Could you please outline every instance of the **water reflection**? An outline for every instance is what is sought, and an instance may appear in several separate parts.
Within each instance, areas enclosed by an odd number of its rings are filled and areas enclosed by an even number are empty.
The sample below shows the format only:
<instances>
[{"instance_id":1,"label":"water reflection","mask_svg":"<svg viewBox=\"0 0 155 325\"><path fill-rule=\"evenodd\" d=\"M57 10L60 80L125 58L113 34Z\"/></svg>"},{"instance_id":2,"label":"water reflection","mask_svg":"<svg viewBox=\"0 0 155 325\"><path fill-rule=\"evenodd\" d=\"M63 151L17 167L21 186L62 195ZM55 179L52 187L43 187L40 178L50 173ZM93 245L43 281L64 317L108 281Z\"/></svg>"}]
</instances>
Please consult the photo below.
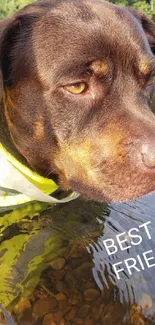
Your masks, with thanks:
<instances>
[{"instance_id":1,"label":"water reflection","mask_svg":"<svg viewBox=\"0 0 155 325\"><path fill-rule=\"evenodd\" d=\"M81 198L67 204L48 208L44 205L34 204L6 214L2 213L0 219L1 238L0 259L1 266L0 289L0 303L13 316L8 320L9 314L5 314L1 308L0 323L12 325L14 320L15 324L69 325L74 324L92 325L121 324L130 325L155 324L155 286L154 282L155 268L153 259L155 254L155 213L154 209L155 203L155 192L136 201L119 204L99 204L92 202L84 202ZM108 254L104 244L106 239L112 239L118 250L113 254ZM124 261L131 258L130 263L135 259L137 263L135 268L131 268L132 274L130 275ZM120 263L117 270L118 274L114 272L113 264ZM116 236L122 233L126 233L119 237L122 247L116 240ZM137 228L131 233L134 237L130 237L128 231L132 228ZM149 251L146 264L143 253ZM143 225L148 222L147 229ZM134 245L130 242L138 243L140 244ZM119 268L124 269L119 272Z\"/></svg>"}]
</instances>

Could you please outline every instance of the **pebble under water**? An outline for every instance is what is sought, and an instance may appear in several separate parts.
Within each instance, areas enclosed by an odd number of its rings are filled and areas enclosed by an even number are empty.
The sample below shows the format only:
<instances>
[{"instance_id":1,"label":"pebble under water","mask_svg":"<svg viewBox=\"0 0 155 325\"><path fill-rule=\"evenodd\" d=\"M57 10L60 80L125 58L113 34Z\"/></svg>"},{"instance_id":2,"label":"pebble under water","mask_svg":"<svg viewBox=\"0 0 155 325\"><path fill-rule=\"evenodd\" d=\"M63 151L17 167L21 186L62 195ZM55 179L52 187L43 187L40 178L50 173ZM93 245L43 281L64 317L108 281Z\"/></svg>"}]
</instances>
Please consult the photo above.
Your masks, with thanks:
<instances>
[{"instance_id":1,"label":"pebble under water","mask_svg":"<svg viewBox=\"0 0 155 325\"><path fill-rule=\"evenodd\" d=\"M72 202L62 205L57 205L50 208L43 204L35 203L10 212L1 213L0 218L1 241L0 250L0 324L18 325L134 325L155 324L155 211L154 207L155 192L137 200L119 204L102 204L84 201L80 198Z\"/></svg>"}]
</instances>

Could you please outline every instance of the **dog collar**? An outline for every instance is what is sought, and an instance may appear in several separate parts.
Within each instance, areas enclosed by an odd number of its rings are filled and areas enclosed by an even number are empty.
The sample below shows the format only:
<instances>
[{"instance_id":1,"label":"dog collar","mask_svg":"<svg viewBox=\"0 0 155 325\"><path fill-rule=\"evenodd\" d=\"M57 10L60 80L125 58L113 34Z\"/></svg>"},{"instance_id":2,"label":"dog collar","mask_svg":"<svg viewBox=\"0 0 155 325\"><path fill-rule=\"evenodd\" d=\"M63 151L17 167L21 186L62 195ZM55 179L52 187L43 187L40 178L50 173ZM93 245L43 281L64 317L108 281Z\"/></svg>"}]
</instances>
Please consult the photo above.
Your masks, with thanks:
<instances>
[{"instance_id":1,"label":"dog collar","mask_svg":"<svg viewBox=\"0 0 155 325\"><path fill-rule=\"evenodd\" d=\"M0 208L12 208L33 201L39 201L49 203L51 204L56 203L65 203L77 198L80 195L77 193L72 193L66 198L59 200L54 198L50 194L54 192L58 189L58 186L53 180L45 178L34 172L27 167L21 163L12 155L0 144L0 204Z\"/></svg>"}]
</instances>

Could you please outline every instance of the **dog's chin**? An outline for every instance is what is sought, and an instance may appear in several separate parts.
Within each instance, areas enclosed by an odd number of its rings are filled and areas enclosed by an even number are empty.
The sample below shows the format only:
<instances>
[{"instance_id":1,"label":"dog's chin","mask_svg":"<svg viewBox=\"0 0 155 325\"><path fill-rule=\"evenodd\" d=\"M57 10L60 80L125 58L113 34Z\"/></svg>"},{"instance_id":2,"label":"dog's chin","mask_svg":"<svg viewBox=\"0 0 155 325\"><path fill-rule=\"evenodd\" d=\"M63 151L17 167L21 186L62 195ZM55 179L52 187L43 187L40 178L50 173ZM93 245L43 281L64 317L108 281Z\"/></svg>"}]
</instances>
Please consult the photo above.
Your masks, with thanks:
<instances>
[{"instance_id":1,"label":"dog's chin","mask_svg":"<svg viewBox=\"0 0 155 325\"><path fill-rule=\"evenodd\" d=\"M81 183L73 180L70 180L70 184L73 191L80 193L85 200L89 200L98 202L102 203L103 202L124 202L134 200L139 198L155 190L155 184L153 189L151 185L149 188L147 188L138 186L137 188L130 188L132 187L127 188L119 187L111 185L111 189L106 189L103 185L103 191L100 186L100 188L96 188L91 186L80 184Z\"/></svg>"}]
</instances>

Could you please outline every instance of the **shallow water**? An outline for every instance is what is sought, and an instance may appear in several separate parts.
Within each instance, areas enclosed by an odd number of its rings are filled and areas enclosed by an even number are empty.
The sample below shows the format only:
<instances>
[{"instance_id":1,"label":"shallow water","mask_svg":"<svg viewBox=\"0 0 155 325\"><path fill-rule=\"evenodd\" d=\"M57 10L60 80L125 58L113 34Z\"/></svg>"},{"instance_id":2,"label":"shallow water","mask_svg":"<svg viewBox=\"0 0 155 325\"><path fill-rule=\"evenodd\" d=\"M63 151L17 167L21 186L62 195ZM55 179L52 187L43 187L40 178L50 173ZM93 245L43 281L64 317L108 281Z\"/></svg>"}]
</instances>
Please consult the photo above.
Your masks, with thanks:
<instances>
[{"instance_id":1,"label":"shallow water","mask_svg":"<svg viewBox=\"0 0 155 325\"><path fill-rule=\"evenodd\" d=\"M32 204L9 213L2 213L0 217L1 241L0 252L0 301L1 307L0 324L37 325L74 325L100 325L121 324L130 325L155 324L155 208L155 192L138 200L120 204L99 204L91 202L85 202L80 198L70 203L50 208L41 204ZM109 244L113 242L104 241L109 239L113 239L114 246L106 250L105 243ZM136 263L134 269L129 267L132 263ZM115 263L120 263L114 270ZM124 269L119 272L119 268Z\"/></svg>"}]
</instances>

